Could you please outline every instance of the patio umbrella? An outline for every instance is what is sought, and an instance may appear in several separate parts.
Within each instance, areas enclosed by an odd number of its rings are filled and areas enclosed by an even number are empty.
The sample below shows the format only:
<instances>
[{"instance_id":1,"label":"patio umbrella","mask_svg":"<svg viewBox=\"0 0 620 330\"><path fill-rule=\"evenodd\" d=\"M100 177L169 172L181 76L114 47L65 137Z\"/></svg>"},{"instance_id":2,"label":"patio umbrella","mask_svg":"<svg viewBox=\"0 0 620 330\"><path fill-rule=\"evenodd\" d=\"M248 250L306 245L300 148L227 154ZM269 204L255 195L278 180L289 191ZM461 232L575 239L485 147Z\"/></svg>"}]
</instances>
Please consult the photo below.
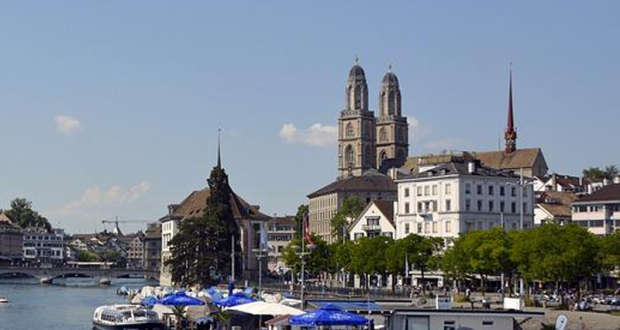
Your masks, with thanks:
<instances>
[{"instance_id":1,"label":"patio umbrella","mask_svg":"<svg viewBox=\"0 0 620 330\"><path fill-rule=\"evenodd\" d=\"M204 301L200 299L188 296L185 292L179 292L172 295L166 297L159 300L158 303L163 305L186 306L205 305Z\"/></svg>"},{"instance_id":2,"label":"patio umbrella","mask_svg":"<svg viewBox=\"0 0 620 330\"><path fill-rule=\"evenodd\" d=\"M369 321L364 317L343 311L338 307L332 304L328 304L319 309L311 311L307 313L291 317L289 321L291 325L318 326L357 325L366 325Z\"/></svg>"},{"instance_id":3,"label":"patio umbrella","mask_svg":"<svg viewBox=\"0 0 620 330\"><path fill-rule=\"evenodd\" d=\"M150 307L153 306L158 303L159 299L156 297L151 295L149 296L148 296L141 301L141 305Z\"/></svg>"},{"instance_id":4,"label":"patio umbrella","mask_svg":"<svg viewBox=\"0 0 620 330\"><path fill-rule=\"evenodd\" d=\"M301 310L288 306L277 303L270 303L262 301L253 302L232 307L227 310L240 312L253 315L269 315L274 316L287 315L299 315L305 313Z\"/></svg>"},{"instance_id":5,"label":"patio umbrella","mask_svg":"<svg viewBox=\"0 0 620 330\"><path fill-rule=\"evenodd\" d=\"M250 303L255 301L255 299L247 297L242 293L237 293L222 299L214 300L213 303L219 306L228 307L230 307L245 304Z\"/></svg>"}]
</instances>

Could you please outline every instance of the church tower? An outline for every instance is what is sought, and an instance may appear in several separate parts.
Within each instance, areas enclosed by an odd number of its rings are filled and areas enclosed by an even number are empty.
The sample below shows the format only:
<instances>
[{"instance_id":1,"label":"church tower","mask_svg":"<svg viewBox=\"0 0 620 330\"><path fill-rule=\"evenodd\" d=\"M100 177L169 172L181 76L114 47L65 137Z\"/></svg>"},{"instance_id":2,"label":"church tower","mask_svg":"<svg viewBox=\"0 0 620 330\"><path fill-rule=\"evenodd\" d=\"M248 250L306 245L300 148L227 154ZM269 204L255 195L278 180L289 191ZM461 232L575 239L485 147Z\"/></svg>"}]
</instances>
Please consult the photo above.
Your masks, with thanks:
<instances>
[{"instance_id":1,"label":"church tower","mask_svg":"<svg viewBox=\"0 0 620 330\"><path fill-rule=\"evenodd\" d=\"M379 98L379 103L380 113L377 121L376 130L376 145L377 165L379 168L385 159L395 159L397 163L404 164L408 156L408 126L407 119L402 116L402 110L401 95L397 76L390 69L383 78Z\"/></svg>"},{"instance_id":2,"label":"church tower","mask_svg":"<svg viewBox=\"0 0 620 330\"><path fill-rule=\"evenodd\" d=\"M348 79L346 90L346 108L341 113L338 123L338 175L339 179L362 175L365 171L376 167L375 124L376 124L374 114L368 107L368 88L364 70L359 65L356 59L356 64L351 68Z\"/></svg>"},{"instance_id":3,"label":"church tower","mask_svg":"<svg viewBox=\"0 0 620 330\"><path fill-rule=\"evenodd\" d=\"M516 151L516 146L517 134L516 130L514 126L513 109L512 79L512 70L511 68L509 78L509 89L508 112L507 125L505 131L505 153L510 154Z\"/></svg>"}]
</instances>

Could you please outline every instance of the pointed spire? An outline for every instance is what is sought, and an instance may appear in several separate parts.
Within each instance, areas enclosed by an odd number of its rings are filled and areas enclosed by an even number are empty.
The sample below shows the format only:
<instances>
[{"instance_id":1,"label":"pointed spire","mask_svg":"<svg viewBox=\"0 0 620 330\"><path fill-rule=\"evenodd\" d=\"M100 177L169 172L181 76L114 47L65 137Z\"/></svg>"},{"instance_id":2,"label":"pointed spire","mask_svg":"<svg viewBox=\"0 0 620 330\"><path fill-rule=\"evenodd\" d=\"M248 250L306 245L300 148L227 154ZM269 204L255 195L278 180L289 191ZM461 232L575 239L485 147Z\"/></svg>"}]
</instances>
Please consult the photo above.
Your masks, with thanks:
<instances>
[{"instance_id":1,"label":"pointed spire","mask_svg":"<svg viewBox=\"0 0 620 330\"><path fill-rule=\"evenodd\" d=\"M512 63L510 63L509 80L509 91L508 110L507 125L505 131L505 152L508 154L513 153L516 149L517 133L514 126L513 99L512 84Z\"/></svg>"},{"instance_id":2,"label":"pointed spire","mask_svg":"<svg viewBox=\"0 0 620 330\"><path fill-rule=\"evenodd\" d=\"M221 152L220 148L221 140L221 128L218 128L218 146L217 163L217 167L220 168L221 168Z\"/></svg>"}]
</instances>

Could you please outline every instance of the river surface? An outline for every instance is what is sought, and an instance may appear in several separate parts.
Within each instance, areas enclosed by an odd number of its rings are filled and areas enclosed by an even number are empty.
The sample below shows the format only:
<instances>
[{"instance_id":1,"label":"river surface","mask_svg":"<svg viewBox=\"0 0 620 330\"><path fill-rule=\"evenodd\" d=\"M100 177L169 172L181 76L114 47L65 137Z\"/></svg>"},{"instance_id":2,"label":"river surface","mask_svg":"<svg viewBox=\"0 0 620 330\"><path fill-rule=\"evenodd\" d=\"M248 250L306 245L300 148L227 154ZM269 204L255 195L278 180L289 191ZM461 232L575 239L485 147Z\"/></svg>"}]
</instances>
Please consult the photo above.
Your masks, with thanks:
<instances>
[{"instance_id":1,"label":"river surface","mask_svg":"<svg viewBox=\"0 0 620 330\"><path fill-rule=\"evenodd\" d=\"M122 282L113 282L111 286L101 286L86 282L70 282L65 285L42 285L27 281L0 281L0 297L6 297L10 300L8 304L0 304L0 330L92 330L92 316L95 308L102 305L122 303L127 303L129 299L116 295L116 291L122 284L130 288L139 288L145 285L154 285L143 280L133 280L129 279Z\"/></svg>"}]
</instances>

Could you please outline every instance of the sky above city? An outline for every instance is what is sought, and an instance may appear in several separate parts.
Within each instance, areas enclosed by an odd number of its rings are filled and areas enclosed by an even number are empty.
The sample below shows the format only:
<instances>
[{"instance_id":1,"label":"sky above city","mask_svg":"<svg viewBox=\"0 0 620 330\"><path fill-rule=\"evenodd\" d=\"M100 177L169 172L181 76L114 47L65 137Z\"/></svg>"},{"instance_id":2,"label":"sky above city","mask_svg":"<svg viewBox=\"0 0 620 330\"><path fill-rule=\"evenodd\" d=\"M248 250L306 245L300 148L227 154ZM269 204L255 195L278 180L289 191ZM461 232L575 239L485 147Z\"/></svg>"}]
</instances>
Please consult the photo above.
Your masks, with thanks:
<instances>
[{"instance_id":1,"label":"sky above city","mask_svg":"<svg viewBox=\"0 0 620 330\"><path fill-rule=\"evenodd\" d=\"M306 195L337 178L336 123L345 101L344 92L348 72L357 56L367 75L371 108L376 111L381 78L391 64L400 81L404 114L410 122L410 155L451 150L497 150L506 121L509 66L513 62L515 120L519 136L518 147L541 147L552 172L577 175L585 167L620 163L618 146L620 53L619 1L262 1L133 1L14 1L0 2L0 208L7 208L14 197L25 197L53 223L72 233L111 229L100 221L110 219L155 221L167 213L167 204L178 203L192 191L203 188L216 161L218 128L222 128L222 161L234 191L268 215L294 214L299 204L307 202ZM126 232L144 228L144 222L120 224Z\"/></svg>"}]
</instances>

